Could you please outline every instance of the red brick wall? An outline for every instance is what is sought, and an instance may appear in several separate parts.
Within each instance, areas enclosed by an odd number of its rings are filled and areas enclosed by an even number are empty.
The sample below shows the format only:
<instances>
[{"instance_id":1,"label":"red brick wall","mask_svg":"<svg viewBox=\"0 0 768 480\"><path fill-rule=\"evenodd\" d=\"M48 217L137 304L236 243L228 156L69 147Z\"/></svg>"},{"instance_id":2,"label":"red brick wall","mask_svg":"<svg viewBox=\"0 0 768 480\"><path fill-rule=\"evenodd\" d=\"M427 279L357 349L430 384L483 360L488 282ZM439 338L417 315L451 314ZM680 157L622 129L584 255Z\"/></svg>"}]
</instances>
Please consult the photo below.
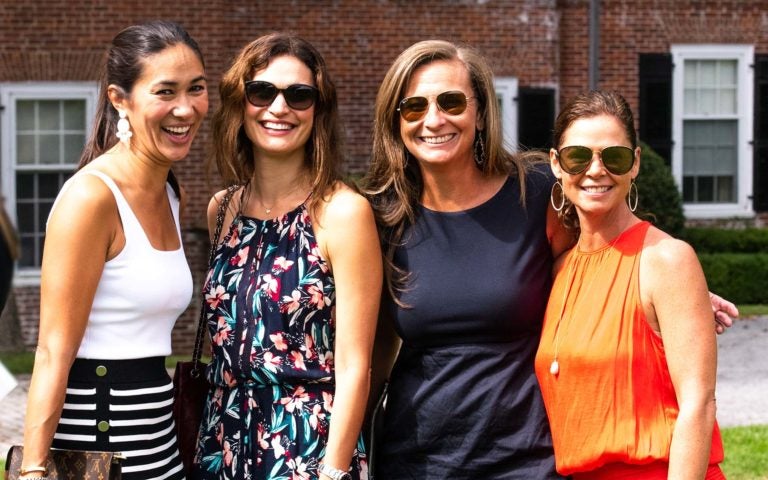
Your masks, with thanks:
<instances>
[{"instance_id":1,"label":"red brick wall","mask_svg":"<svg viewBox=\"0 0 768 480\"><path fill-rule=\"evenodd\" d=\"M627 99L636 115L638 110L638 53L669 53L672 44L697 43L753 44L757 53L768 53L768 0L601 0L600 33L600 88L620 91ZM562 0L558 2L561 11L560 95L562 101L588 87L588 12L589 0Z\"/></svg>"},{"instance_id":2,"label":"red brick wall","mask_svg":"<svg viewBox=\"0 0 768 480\"><path fill-rule=\"evenodd\" d=\"M339 91L340 109L346 130L347 170L361 173L367 166L375 92L388 66L400 51L416 41L435 37L472 44L488 57L497 75L518 77L521 86L542 86L558 88L560 101L588 87L588 0L498 0L483 2L425 0L415 1L393 0L294 0L273 5L262 0L187 0L183 5L145 1L121 2L94 0L87 2L66 2L59 0L22 0L4 3L0 13L0 81L95 80L105 44L124 26L150 18L163 18L181 21L199 42L205 54L210 85L212 112L218 103L217 80L239 48L255 37L274 30L294 31L314 43L326 58ZM672 43L748 43L756 45L756 52L768 52L767 0L601 0L600 87L622 91L637 113L638 52L668 52ZM204 168L205 148L211 138L206 122L190 156L175 169L191 198L183 220L184 238L193 271L200 272L205 260L205 206L219 182L207 176ZM36 288L16 288L16 295L28 345L35 342L38 297ZM199 305L196 298L174 332L174 346L186 353Z\"/></svg>"},{"instance_id":3,"label":"red brick wall","mask_svg":"<svg viewBox=\"0 0 768 480\"><path fill-rule=\"evenodd\" d=\"M85 2L64 2L60 0L22 0L5 3L0 11L0 81L96 80L105 45L118 30L129 24L152 18L179 20L199 42L205 55L211 95L211 112L217 105L217 80L239 48L258 36L274 30L293 31L311 41L325 56L339 91L340 109L346 132L347 168L350 172L363 172L368 161L372 114L376 90L388 66L400 51L418 40L437 38L470 43L488 56L498 75L519 77L522 86L554 86L557 82L557 15L554 1L495 1L483 3L427 0L417 2L395 1L291 1L272 8L264 1L187 0L181 9L178 4L142 1L117 3L100 0ZM193 271L201 272L205 261L205 207L218 182L216 178L208 178L204 169L205 147L210 140L209 128L206 122L189 158L174 168L191 197L183 220L184 238ZM26 345L32 345L36 342L39 295L36 287L18 287L15 292ZM179 321L174 333L176 351L188 353L200 302L195 297L189 310ZM202 279L196 278L197 289Z\"/></svg>"}]
</instances>

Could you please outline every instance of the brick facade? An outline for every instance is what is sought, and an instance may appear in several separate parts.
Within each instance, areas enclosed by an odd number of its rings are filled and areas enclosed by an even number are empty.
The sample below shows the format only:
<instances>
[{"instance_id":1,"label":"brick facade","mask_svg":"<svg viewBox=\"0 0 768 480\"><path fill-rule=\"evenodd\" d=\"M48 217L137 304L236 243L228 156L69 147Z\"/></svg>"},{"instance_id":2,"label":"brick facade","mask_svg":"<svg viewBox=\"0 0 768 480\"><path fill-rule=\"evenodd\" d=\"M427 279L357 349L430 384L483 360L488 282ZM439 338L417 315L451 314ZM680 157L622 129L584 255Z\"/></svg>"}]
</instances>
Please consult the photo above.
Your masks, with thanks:
<instances>
[{"instance_id":1,"label":"brick facade","mask_svg":"<svg viewBox=\"0 0 768 480\"><path fill-rule=\"evenodd\" d=\"M368 158L375 93L384 73L399 51L421 39L440 38L472 44L489 58L496 75L517 77L521 87L544 87L556 89L560 101L587 87L588 63L588 0L416 0L295 0L274 4L263 1L188 0L182 5L139 0L134 2L35 0L4 1L0 14L0 82L96 80L105 44L124 26L156 17L180 21L199 42L205 55L213 111L218 103L217 81L238 49L252 39L269 31L282 30L297 32L317 46L327 60L339 92L340 110L346 132L347 170L355 174L365 170ZM768 52L768 0L685 1L681 0L601 0L600 88L621 90L637 112L638 78L638 52L668 52L671 43L754 43L756 52ZM174 168L191 199L182 222L185 243L198 288L205 259L205 207L219 181L204 169L205 147L211 139L208 123L204 124L189 158ZM17 287L15 296L26 345L34 345L39 297L36 287ZM198 307L196 299L174 331L174 347L181 352L188 351Z\"/></svg>"}]
</instances>

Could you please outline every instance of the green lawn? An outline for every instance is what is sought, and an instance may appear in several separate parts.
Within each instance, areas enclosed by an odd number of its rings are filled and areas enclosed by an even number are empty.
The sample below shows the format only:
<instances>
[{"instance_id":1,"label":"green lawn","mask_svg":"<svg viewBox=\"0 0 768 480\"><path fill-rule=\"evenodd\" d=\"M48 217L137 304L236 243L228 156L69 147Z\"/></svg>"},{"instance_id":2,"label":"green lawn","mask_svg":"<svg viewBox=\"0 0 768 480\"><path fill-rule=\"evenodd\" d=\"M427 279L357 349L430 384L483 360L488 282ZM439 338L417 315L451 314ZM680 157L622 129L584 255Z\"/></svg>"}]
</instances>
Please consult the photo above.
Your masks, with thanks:
<instances>
[{"instance_id":1,"label":"green lawn","mask_svg":"<svg viewBox=\"0 0 768 480\"><path fill-rule=\"evenodd\" d=\"M744 317L759 315L764 315L768 314L768 305L755 304L757 305L748 305L738 306L740 315Z\"/></svg>"},{"instance_id":2,"label":"green lawn","mask_svg":"<svg viewBox=\"0 0 768 480\"><path fill-rule=\"evenodd\" d=\"M726 477L730 480L768 480L768 425L728 428L721 430L725 449L725 460L722 465Z\"/></svg>"}]
</instances>

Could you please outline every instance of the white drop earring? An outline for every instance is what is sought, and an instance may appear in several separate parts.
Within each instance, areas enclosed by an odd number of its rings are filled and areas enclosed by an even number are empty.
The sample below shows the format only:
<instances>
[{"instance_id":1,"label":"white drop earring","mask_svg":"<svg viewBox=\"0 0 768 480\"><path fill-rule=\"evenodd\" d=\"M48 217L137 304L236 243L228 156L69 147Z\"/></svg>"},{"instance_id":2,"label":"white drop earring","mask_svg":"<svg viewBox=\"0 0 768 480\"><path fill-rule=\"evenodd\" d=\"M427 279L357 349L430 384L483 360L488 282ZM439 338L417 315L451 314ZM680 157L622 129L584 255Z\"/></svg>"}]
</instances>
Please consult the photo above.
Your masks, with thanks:
<instances>
[{"instance_id":1,"label":"white drop earring","mask_svg":"<svg viewBox=\"0 0 768 480\"><path fill-rule=\"evenodd\" d=\"M132 135L130 128L130 124L127 118L126 112L121 110L119 113L120 118L117 123L117 130L116 135L127 147L130 143L130 139Z\"/></svg>"}]
</instances>

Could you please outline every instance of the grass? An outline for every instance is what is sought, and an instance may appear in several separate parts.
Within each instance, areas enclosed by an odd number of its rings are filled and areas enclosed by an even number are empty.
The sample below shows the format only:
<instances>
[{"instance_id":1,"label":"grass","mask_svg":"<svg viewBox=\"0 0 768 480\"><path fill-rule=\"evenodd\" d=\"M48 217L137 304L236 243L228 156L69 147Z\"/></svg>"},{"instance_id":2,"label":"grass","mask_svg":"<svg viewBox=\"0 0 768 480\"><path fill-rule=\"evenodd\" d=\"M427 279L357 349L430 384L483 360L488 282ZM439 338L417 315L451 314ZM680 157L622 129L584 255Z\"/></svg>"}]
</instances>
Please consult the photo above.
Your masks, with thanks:
<instances>
[{"instance_id":1,"label":"grass","mask_svg":"<svg viewBox=\"0 0 768 480\"><path fill-rule=\"evenodd\" d=\"M726 428L722 430L722 434L725 451L725 459L721 466L728 480L768 480L768 425L753 426Z\"/></svg>"},{"instance_id":2,"label":"grass","mask_svg":"<svg viewBox=\"0 0 768 480\"><path fill-rule=\"evenodd\" d=\"M739 310L740 316L745 317L760 315L768 315L768 305L760 304L755 305L748 305L738 306Z\"/></svg>"}]
</instances>

